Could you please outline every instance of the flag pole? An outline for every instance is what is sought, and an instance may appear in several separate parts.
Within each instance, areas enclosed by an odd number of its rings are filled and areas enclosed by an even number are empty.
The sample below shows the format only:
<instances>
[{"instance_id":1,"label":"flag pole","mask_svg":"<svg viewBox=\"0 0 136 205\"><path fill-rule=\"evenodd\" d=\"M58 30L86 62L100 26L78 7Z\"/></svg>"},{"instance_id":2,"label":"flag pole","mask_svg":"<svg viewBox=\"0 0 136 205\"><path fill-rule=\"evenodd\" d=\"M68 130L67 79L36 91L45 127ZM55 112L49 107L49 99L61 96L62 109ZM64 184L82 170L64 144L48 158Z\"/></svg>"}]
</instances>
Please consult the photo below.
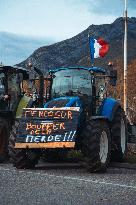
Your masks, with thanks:
<instances>
[{"instance_id":1,"label":"flag pole","mask_svg":"<svg viewBox=\"0 0 136 205\"><path fill-rule=\"evenodd\" d=\"M124 13L125 27L124 42L124 109L126 116L127 114L127 107L128 109L127 100L127 0L125 0L125 8Z\"/></svg>"},{"instance_id":2,"label":"flag pole","mask_svg":"<svg viewBox=\"0 0 136 205\"><path fill-rule=\"evenodd\" d=\"M91 43L90 34L88 32L88 38L89 44L90 58L91 67L95 66L94 65L94 49L91 48Z\"/></svg>"}]
</instances>

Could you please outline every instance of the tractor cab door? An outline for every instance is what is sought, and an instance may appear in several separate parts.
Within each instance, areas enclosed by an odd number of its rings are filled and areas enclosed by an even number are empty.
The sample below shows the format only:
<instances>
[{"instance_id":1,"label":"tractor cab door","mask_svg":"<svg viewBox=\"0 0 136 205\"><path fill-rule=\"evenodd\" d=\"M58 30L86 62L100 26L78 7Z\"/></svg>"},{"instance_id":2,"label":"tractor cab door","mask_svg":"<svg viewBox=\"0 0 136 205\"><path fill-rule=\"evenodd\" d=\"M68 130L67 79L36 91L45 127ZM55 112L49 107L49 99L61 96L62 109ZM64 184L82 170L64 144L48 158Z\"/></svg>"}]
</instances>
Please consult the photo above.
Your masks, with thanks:
<instances>
[{"instance_id":1,"label":"tractor cab door","mask_svg":"<svg viewBox=\"0 0 136 205\"><path fill-rule=\"evenodd\" d=\"M16 111L17 107L18 104L21 96L21 88L20 83L21 83L19 79L19 74L17 73L10 73L8 76L8 92L10 104L10 110L14 112Z\"/></svg>"}]
</instances>

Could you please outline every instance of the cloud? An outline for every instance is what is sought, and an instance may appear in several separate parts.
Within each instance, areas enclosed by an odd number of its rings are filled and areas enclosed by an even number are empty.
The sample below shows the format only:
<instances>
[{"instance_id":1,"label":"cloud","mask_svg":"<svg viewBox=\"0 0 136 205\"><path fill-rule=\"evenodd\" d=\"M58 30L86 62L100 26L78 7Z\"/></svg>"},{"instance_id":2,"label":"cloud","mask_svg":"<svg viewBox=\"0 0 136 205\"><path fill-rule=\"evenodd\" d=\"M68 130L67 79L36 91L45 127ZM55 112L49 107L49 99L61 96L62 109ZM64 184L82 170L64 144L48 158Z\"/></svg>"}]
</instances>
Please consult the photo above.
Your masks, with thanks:
<instances>
[{"instance_id":1,"label":"cloud","mask_svg":"<svg viewBox=\"0 0 136 205\"><path fill-rule=\"evenodd\" d=\"M108 14L106 13L110 14L108 13L113 14L118 14L122 9L122 2L119 0L110 1L108 0L105 0L101 1L96 1L94 4L92 0L92 2L93 6L92 4L92 9L93 11L101 14L101 13Z\"/></svg>"},{"instance_id":2,"label":"cloud","mask_svg":"<svg viewBox=\"0 0 136 205\"><path fill-rule=\"evenodd\" d=\"M41 36L46 38L50 37L56 40L61 40L72 37L82 31L88 27L92 24L105 24L113 22L117 17L123 16L124 4L124 0L63 0L56 0L58 1L50 0L26 0L22 1L18 0L0 0L1 16L0 31L4 31L26 35ZM128 0L128 12L129 16L136 16L136 0Z\"/></svg>"},{"instance_id":3,"label":"cloud","mask_svg":"<svg viewBox=\"0 0 136 205\"><path fill-rule=\"evenodd\" d=\"M76 0L70 0L71 3L76 4L77 2L77 6L79 4L86 5L86 6L90 12L102 14L103 16L103 14L107 15L105 14L116 15L122 15L122 14L124 10L124 4L125 0L96 0L98 1L92 0L83 0L85 1L80 0L74 1ZM135 11L136 11L136 0L128 0L128 8L129 12L131 16L135 14L135 13L132 12ZM131 15L131 13L132 13L134 14Z\"/></svg>"}]
</instances>

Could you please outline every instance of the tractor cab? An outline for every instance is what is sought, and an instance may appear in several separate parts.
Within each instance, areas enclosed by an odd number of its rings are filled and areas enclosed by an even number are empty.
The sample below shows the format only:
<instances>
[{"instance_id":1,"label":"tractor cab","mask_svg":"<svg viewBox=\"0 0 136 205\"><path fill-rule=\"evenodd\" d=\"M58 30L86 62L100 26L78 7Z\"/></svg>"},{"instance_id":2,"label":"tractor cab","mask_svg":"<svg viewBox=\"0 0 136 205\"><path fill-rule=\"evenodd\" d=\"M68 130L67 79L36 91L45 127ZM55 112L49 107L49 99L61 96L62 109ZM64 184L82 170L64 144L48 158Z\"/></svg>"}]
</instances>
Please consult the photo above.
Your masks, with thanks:
<instances>
[{"instance_id":1,"label":"tractor cab","mask_svg":"<svg viewBox=\"0 0 136 205\"><path fill-rule=\"evenodd\" d=\"M51 80L51 84L50 91L48 91L50 94L50 100L43 106L47 108L56 107L82 107L89 115L95 115L97 110L96 108L98 103L102 97L102 95L106 95L105 82L103 75L104 76L106 72L104 69L94 67L90 68L80 67L71 67L67 68L60 68L53 71L50 71Z\"/></svg>"},{"instance_id":2,"label":"tractor cab","mask_svg":"<svg viewBox=\"0 0 136 205\"><path fill-rule=\"evenodd\" d=\"M78 69L69 69L65 70L61 70L53 74L53 82L52 86L51 95L52 98L68 96L77 96L84 97L84 96L88 97L92 96L92 78L89 72L90 71Z\"/></svg>"},{"instance_id":3,"label":"tractor cab","mask_svg":"<svg viewBox=\"0 0 136 205\"><path fill-rule=\"evenodd\" d=\"M1 66L0 69L0 111L3 112L7 113L10 111L15 112L16 109L18 104L21 97L22 92L23 80L28 79L27 69L26 71L24 68L20 68L15 66Z\"/></svg>"}]
</instances>

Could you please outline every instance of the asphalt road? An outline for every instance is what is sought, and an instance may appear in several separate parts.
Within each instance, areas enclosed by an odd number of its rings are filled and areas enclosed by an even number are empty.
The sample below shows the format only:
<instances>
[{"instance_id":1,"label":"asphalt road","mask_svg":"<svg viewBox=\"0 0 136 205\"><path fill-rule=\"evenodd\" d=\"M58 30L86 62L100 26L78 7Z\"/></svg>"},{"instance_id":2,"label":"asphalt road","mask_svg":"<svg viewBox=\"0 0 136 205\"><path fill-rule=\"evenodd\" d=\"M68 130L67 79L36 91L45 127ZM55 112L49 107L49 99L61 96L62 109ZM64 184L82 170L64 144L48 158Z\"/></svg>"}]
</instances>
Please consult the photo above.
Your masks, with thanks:
<instances>
[{"instance_id":1,"label":"asphalt road","mask_svg":"<svg viewBox=\"0 0 136 205\"><path fill-rule=\"evenodd\" d=\"M101 205L105 204L110 205L118 205L122 204L135 205L136 203L136 170L132 170L113 168L108 169L107 173L101 174L94 174L88 173L83 167L72 165L65 166L61 165L53 166L55 165L41 165L34 170L17 170L13 168L11 164L0 164L0 205L36 205L34 204L43 205L94 205Z\"/></svg>"}]
</instances>

